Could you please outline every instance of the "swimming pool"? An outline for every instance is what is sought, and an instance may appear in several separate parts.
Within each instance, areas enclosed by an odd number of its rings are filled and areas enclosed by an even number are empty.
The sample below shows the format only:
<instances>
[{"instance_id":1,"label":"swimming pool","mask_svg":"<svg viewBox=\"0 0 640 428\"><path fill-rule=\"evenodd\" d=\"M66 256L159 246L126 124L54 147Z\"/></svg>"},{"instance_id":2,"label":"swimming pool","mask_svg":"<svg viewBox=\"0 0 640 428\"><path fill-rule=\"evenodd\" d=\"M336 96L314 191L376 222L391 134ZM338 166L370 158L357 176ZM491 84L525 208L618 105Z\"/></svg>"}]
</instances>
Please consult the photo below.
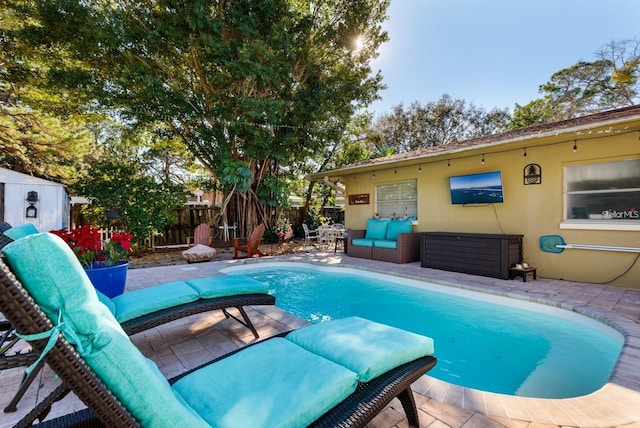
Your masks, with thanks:
<instances>
[{"instance_id":1,"label":"swimming pool","mask_svg":"<svg viewBox=\"0 0 640 428\"><path fill-rule=\"evenodd\" d=\"M590 318L558 308L435 284L341 267L328 267L299 263L258 263L223 269L227 274L243 274L269 284L271 293L276 296L276 306L312 322L355 315L392 325L434 338L438 364L428 375L453 384L487 391L527 397L562 398L584 395L599 389L609 378L624 342L620 332Z\"/></svg>"}]
</instances>

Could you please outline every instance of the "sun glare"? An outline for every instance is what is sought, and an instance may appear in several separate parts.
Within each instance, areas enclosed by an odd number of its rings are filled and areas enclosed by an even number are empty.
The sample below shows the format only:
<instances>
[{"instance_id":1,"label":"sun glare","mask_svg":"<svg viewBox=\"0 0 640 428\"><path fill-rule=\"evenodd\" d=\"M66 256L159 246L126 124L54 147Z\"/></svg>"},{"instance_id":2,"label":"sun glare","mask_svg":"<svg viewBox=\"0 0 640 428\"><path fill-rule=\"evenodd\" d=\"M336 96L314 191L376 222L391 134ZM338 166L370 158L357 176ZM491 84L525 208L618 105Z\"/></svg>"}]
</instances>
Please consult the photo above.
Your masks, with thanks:
<instances>
[{"instance_id":1,"label":"sun glare","mask_svg":"<svg viewBox=\"0 0 640 428\"><path fill-rule=\"evenodd\" d=\"M358 36L355 40L354 44L355 48L354 50L356 53L362 50L365 46L365 40L363 36Z\"/></svg>"}]
</instances>

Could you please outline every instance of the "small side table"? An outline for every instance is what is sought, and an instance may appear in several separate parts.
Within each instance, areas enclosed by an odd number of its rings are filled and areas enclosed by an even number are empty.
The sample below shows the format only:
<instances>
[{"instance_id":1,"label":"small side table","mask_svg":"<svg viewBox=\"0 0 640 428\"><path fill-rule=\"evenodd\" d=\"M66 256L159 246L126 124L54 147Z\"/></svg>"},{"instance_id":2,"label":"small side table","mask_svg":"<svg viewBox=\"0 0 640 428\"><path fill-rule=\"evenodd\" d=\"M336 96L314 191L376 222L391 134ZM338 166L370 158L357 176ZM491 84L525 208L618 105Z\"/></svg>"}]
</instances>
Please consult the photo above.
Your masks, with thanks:
<instances>
[{"instance_id":1,"label":"small side table","mask_svg":"<svg viewBox=\"0 0 640 428\"><path fill-rule=\"evenodd\" d=\"M518 276L522 276L523 282L527 282L527 276L528 272L533 274L533 279L536 280L537 279L536 274L537 267L518 268L512 267L513 268L509 268L509 276L510 280L511 280Z\"/></svg>"}]
</instances>

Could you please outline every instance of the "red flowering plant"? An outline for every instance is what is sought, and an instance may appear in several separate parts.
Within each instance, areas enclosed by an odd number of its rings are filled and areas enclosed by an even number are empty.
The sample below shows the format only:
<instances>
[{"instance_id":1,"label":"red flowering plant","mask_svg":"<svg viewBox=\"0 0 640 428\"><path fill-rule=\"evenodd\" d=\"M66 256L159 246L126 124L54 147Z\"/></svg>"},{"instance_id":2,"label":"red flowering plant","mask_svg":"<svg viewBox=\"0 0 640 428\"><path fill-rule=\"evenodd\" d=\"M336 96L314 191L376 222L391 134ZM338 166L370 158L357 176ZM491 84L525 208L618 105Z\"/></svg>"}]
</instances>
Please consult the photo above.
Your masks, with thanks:
<instances>
[{"instance_id":1,"label":"red flowering plant","mask_svg":"<svg viewBox=\"0 0 640 428\"><path fill-rule=\"evenodd\" d=\"M128 260L132 235L128 233L114 233L109 240L101 241L99 229L93 227L89 225L85 225L72 230L63 229L57 230L52 230L51 233L58 235L70 246L85 269L90 269L106 267L118 265L122 261Z\"/></svg>"}]
</instances>

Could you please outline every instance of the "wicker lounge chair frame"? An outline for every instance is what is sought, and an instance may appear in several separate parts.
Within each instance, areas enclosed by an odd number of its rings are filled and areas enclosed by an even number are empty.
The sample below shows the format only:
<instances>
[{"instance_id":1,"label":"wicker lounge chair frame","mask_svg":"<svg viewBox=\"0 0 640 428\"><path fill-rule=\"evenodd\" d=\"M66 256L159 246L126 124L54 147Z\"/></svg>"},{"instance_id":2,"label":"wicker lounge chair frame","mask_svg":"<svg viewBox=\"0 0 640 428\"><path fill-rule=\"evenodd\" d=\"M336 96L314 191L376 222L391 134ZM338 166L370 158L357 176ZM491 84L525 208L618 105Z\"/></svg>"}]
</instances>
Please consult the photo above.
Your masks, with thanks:
<instances>
[{"instance_id":1,"label":"wicker lounge chair frame","mask_svg":"<svg viewBox=\"0 0 640 428\"><path fill-rule=\"evenodd\" d=\"M48 414L51 405L72 390L89 409L43 423L38 425L43 427L74 426L139 427L138 423L85 363L61 334L59 339L51 350L44 356L44 360L62 380L63 384L34 408L16 427L30 426L36 420L41 420ZM395 397L400 399L410 426L419 427L418 412L410 385L437 364L434 356L425 356L391 370L369 382L359 384L356 391L313 423L312 426L323 427L363 427L380 412ZM54 326L36 304L7 266L0 259L0 309L19 333L26 334L34 334L49 331ZM46 345L47 339L31 342L36 353L41 353ZM174 382L202 366L171 380ZM260 341L250 346L257 346ZM241 352L243 348L232 353ZM225 356L212 361L218 361Z\"/></svg>"},{"instance_id":2,"label":"wicker lounge chair frame","mask_svg":"<svg viewBox=\"0 0 640 428\"><path fill-rule=\"evenodd\" d=\"M244 307L246 306L275 305L275 297L265 293L257 293L253 294L240 294L207 299L201 299L154 312L120 323L124 330L129 336L176 320L201 313L217 310L221 310L227 319L231 318L248 328L257 340L259 336ZM18 367L25 367L36 361L38 355L34 352L7 354L17 340L13 329L5 322L0 322L0 332L3 332L0 340L0 370ZM16 412L18 404L42 366L42 362L25 377L14 397L4 410L6 412ZM229 313L228 308L237 308L241 318ZM5 236L4 245L0 245L0 249L13 240ZM0 240L4 236L0 230Z\"/></svg>"}]
</instances>

